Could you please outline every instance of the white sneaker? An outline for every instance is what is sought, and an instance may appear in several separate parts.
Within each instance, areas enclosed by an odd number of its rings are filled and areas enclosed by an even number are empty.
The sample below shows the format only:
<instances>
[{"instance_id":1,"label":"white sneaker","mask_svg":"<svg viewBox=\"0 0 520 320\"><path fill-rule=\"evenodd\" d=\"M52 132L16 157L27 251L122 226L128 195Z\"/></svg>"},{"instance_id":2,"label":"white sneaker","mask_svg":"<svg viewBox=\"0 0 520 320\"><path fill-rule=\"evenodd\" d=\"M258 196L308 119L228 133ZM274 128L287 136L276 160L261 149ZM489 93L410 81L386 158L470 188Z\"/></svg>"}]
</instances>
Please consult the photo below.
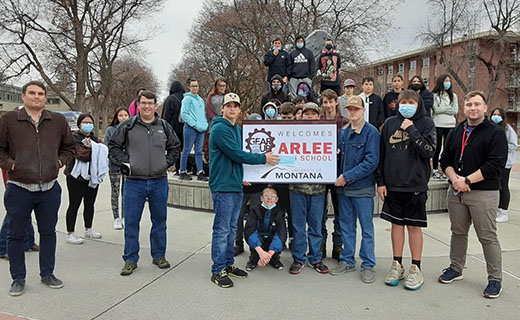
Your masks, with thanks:
<instances>
[{"instance_id":1,"label":"white sneaker","mask_svg":"<svg viewBox=\"0 0 520 320\"><path fill-rule=\"evenodd\" d=\"M405 280L404 288L408 289L409 290L417 290L421 288L424 283L424 279L421 270L414 264L412 264L407 276Z\"/></svg>"},{"instance_id":2,"label":"white sneaker","mask_svg":"<svg viewBox=\"0 0 520 320\"><path fill-rule=\"evenodd\" d=\"M83 239L79 237L78 237L73 233L66 236L66 243L78 245L81 244L83 244Z\"/></svg>"},{"instance_id":3,"label":"white sneaker","mask_svg":"<svg viewBox=\"0 0 520 320\"><path fill-rule=\"evenodd\" d=\"M119 218L115 218L117 219L114 219L113 229L118 230L119 230L123 229L123 225L121 219Z\"/></svg>"},{"instance_id":4,"label":"white sneaker","mask_svg":"<svg viewBox=\"0 0 520 320\"><path fill-rule=\"evenodd\" d=\"M94 239L98 239L102 238L102 235L99 233L95 231L91 228L85 231L85 237L88 238Z\"/></svg>"},{"instance_id":5,"label":"white sneaker","mask_svg":"<svg viewBox=\"0 0 520 320\"><path fill-rule=\"evenodd\" d=\"M391 268L389 272L385 278L385 284L392 286L396 286L398 285L400 280L404 279L404 274L405 270L399 262L395 260L393 260Z\"/></svg>"},{"instance_id":6,"label":"white sneaker","mask_svg":"<svg viewBox=\"0 0 520 320\"><path fill-rule=\"evenodd\" d=\"M508 210L500 209L499 207L498 212L496 219L496 222L500 222L498 223L504 222L508 222Z\"/></svg>"}]
</instances>

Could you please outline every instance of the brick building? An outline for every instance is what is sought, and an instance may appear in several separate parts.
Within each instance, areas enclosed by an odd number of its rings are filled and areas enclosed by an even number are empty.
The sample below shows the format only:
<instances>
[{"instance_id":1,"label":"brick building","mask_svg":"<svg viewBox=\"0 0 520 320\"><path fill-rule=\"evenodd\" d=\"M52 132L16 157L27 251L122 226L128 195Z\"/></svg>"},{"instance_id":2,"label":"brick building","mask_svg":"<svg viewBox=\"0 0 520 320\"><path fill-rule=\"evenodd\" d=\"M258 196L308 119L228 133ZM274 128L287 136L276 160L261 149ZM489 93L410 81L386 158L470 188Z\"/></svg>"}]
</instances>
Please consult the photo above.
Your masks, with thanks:
<instances>
[{"instance_id":1,"label":"brick building","mask_svg":"<svg viewBox=\"0 0 520 320\"><path fill-rule=\"evenodd\" d=\"M430 91L434 88L436 77L447 72L440 64L440 49L423 48L409 52L375 61L356 69L344 72L344 78L352 78L359 81L358 90L361 90L361 78L371 75L375 81L375 93L382 97L386 92L392 89L392 77L396 74L403 75L405 88L408 88L409 80L415 75L420 75ZM478 54L485 57L490 57L493 44L497 37L495 32L484 32L473 36L459 39L453 42L452 47L448 46L444 49L453 52L450 56L460 78L465 84L469 90L480 90L489 94L489 73L485 65L477 58ZM489 110L498 107L507 109L508 121L516 130L520 129L520 82L520 34L512 34L507 37L511 45L505 50L503 61L505 61L503 73L497 82L494 99L489 105ZM459 99L459 120L463 120L462 107L464 92L451 76L454 90ZM496 64L499 58L495 56L494 63Z\"/></svg>"}]
</instances>

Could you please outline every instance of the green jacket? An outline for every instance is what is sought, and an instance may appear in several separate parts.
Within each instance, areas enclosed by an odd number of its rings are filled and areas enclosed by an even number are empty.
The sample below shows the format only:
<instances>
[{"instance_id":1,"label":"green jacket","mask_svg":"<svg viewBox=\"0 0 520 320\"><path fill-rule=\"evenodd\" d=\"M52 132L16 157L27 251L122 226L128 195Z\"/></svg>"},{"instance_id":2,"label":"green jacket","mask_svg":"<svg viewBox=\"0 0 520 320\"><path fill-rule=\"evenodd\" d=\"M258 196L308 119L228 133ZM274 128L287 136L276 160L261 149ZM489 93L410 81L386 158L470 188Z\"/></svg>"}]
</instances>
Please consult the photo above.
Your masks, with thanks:
<instances>
[{"instance_id":1,"label":"green jacket","mask_svg":"<svg viewBox=\"0 0 520 320\"><path fill-rule=\"evenodd\" d=\"M242 192L243 172L243 168L242 164L263 164L267 161L265 155L246 152L242 150L242 140L241 129L237 124L233 125L221 116L215 116L212 122L209 142L210 156L210 169L209 184L211 192Z\"/></svg>"}]
</instances>

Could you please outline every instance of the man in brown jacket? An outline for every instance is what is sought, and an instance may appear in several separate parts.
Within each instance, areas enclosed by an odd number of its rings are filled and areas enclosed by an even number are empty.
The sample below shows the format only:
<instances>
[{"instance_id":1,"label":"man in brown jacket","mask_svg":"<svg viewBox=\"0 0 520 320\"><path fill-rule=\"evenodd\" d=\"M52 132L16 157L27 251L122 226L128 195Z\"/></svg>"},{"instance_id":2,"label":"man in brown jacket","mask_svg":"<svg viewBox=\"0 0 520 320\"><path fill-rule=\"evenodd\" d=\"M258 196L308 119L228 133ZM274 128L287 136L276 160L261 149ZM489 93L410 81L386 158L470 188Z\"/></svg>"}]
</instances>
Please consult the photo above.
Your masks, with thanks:
<instances>
[{"instance_id":1,"label":"man in brown jacket","mask_svg":"<svg viewBox=\"0 0 520 320\"><path fill-rule=\"evenodd\" d=\"M22 87L22 99L25 107L4 113L0 118L0 167L9 172L9 178L4 197L4 202L9 219L8 248L8 253L10 264L10 271L13 281L9 294L15 297L24 293L26 272L23 245L24 237L33 209L37 220L40 237L40 274L42 282L52 288L57 289L63 286L62 281L56 278L53 273L55 264L56 238L56 227L58 211L61 200L61 189L57 181L59 168L66 164L72 159L75 152L75 142L65 118L59 114L44 110L47 97L45 86L41 82L31 81Z\"/></svg>"}]
</instances>

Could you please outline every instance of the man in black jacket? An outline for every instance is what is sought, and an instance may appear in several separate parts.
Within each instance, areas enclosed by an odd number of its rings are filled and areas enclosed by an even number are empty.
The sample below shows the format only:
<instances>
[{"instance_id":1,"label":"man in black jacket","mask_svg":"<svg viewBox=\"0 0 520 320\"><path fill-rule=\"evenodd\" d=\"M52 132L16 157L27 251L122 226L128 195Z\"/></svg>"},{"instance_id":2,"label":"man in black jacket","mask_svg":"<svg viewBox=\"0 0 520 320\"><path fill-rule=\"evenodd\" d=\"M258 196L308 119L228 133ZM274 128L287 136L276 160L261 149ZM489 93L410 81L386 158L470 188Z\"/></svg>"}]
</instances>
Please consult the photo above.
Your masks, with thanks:
<instances>
[{"instance_id":1,"label":"man in black jacket","mask_svg":"<svg viewBox=\"0 0 520 320\"><path fill-rule=\"evenodd\" d=\"M138 99L139 114L121 123L109 143L109 160L121 167L122 172L127 175L123 197L123 206L125 210L125 246L123 259L125 264L121 272L122 276L130 275L136 269L139 256L139 226L145 202L148 201L152 225L150 236L151 255L153 259L152 263L160 268L169 268L171 264L165 259L166 245L166 224L168 191L167 168L173 165L179 156L180 144L178 139L171 126L157 115L157 102L155 94L149 91L143 91Z\"/></svg>"},{"instance_id":2,"label":"man in black jacket","mask_svg":"<svg viewBox=\"0 0 520 320\"><path fill-rule=\"evenodd\" d=\"M327 89L331 89L336 92L339 97L341 94L341 82L340 78L341 62L341 58L338 51L334 48L334 44L332 39L327 39L325 43L325 47L322 51L320 56L318 60L318 72L321 76L320 89L320 93Z\"/></svg>"},{"instance_id":3,"label":"man in black jacket","mask_svg":"<svg viewBox=\"0 0 520 320\"><path fill-rule=\"evenodd\" d=\"M180 120L179 116L181 111L182 101L185 91L181 82L177 80L172 82L170 89L169 95L163 103L162 118L168 122L172 127L180 142L180 148L182 151L183 143L183 130L184 124L178 120ZM179 157L175 163L176 172L178 172L180 165L180 159Z\"/></svg>"},{"instance_id":4,"label":"man in black jacket","mask_svg":"<svg viewBox=\"0 0 520 320\"><path fill-rule=\"evenodd\" d=\"M390 271L385 278L385 284L392 286L398 285L400 280L404 278L404 269L402 265L402 256L405 239L405 225L408 230L410 247L412 256L412 263L405 281L405 288L412 290L419 290L424 282L421 270L421 260L423 244L422 227L427 227L426 208L427 192L430 175L430 160L436 149L436 130L433 121L428 117L418 94L410 89L400 93L398 101L399 105L398 114L387 119L383 125L381 135L379 167L376 172L377 190L380 197L384 202L381 214L381 218L392 223L391 235L393 252L393 261Z\"/></svg>"},{"instance_id":5,"label":"man in black jacket","mask_svg":"<svg viewBox=\"0 0 520 320\"><path fill-rule=\"evenodd\" d=\"M365 107L366 113L365 111L364 116L365 120L374 126L379 129L383 123L385 119L385 115L383 103L382 99L378 95L374 93L374 79L371 77L365 77L362 81L362 86L363 92L359 95L363 100Z\"/></svg>"},{"instance_id":6,"label":"man in black jacket","mask_svg":"<svg viewBox=\"0 0 520 320\"><path fill-rule=\"evenodd\" d=\"M289 53L282 49L282 42L280 38L275 38L272 43L273 47L271 50L267 51L264 57L264 64L268 69L268 74L267 78L268 82L271 81L272 77L277 74L281 76L283 81L283 85L287 84L290 71L291 60L290 59Z\"/></svg>"},{"instance_id":7,"label":"man in black jacket","mask_svg":"<svg viewBox=\"0 0 520 320\"><path fill-rule=\"evenodd\" d=\"M312 79L316 73L315 60L314 56L311 50L307 49L305 46L305 40L303 36L299 35L295 39L295 44L296 48L290 53L290 59L291 63L289 68L290 72L289 88L291 96L293 97L297 96L298 86L302 81L308 84L309 88L312 88Z\"/></svg>"},{"instance_id":8,"label":"man in black jacket","mask_svg":"<svg viewBox=\"0 0 520 320\"><path fill-rule=\"evenodd\" d=\"M488 275L488 284L483 293L485 298L498 298L502 290L502 263L501 250L496 231L496 219L499 197L501 173L506 163L508 151L507 141L504 131L499 127L492 124L485 116L487 110L486 97L482 92L472 91L464 97L464 113L467 120L459 124L448 136L440 161L442 169L448 177L451 185L448 191L447 202L451 225L450 266L444 270L438 281L442 283L449 283L463 278L462 274L465 264L468 241L468 232L472 221L479 240L482 245L486 262Z\"/></svg>"}]
</instances>

